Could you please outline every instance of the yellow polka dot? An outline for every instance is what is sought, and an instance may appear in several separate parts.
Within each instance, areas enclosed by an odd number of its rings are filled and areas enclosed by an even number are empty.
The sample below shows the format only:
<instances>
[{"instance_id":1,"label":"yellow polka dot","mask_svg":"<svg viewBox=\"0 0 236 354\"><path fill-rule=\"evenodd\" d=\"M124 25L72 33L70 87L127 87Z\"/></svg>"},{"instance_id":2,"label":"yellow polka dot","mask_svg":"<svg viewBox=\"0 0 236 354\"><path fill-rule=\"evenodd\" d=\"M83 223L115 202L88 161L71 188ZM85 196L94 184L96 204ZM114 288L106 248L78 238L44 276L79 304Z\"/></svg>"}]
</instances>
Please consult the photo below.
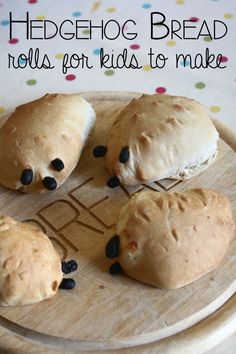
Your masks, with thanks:
<instances>
[{"instance_id":1,"label":"yellow polka dot","mask_svg":"<svg viewBox=\"0 0 236 354\"><path fill-rule=\"evenodd\" d=\"M143 70L146 71L151 71L152 69L150 65L148 64L146 64L142 66Z\"/></svg>"},{"instance_id":2,"label":"yellow polka dot","mask_svg":"<svg viewBox=\"0 0 236 354\"><path fill-rule=\"evenodd\" d=\"M109 9L108 7L106 11L110 13L116 12L116 8L114 7L110 7Z\"/></svg>"},{"instance_id":3,"label":"yellow polka dot","mask_svg":"<svg viewBox=\"0 0 236 354\"><path fill-rule=\"evenodd\" d=\"M181 5L185 4L185 0L176 0L176 4Z\"/></svg>"},{"instance_id":4,"label":"yellow polka dot","mask_svg":"<svg viewBox=\"0 0 236 354\"><path fill-rule=\"evenodd\" d=\"M221 110L222 109L218 106L211 106L210 109L211 112L216 113L220 112Z\"/></svg>"},{"instance_id":5,"label":"yellow polka dot","mask_svg":"<svg viewBox=\"0 0 236 354\"><path fill-rule=\"evenodd\" d=\"M41 15L40 15L35 18L38 20L44 20L46 17L47 16Z\"/></svg>"},{"instance_id":6,"label":"yellow polka dot","mask_svg":"<svg viewBox=\"0 0 236 354\"><path fill-rule=\"evenodd\" d=\"M64 53L57 53L55 56L56 59L63 59L64 55Z\"/></svg>"},{"instance_id":7,"label":"yellow polka dot","mask_svg":"<svg viewBox=\"0 0 236 354\"><path fill-rule=\"evenodd\" d=\"M171 46L169 47L176 45L176 42L174 40L170 40L166 42L167 46Z\"/></svg>"},{"instance_id":8,"label":"yellow polka dot","mask_svg":"<svg viewBox=\"0 0 236 354\"><path fill-rule=\"evenodd\" d=\"M0 114L1 114L5 112L5 108L1 106L0 107Z\"/></svg>"},{"instance_id":9,"label":"yellow polka dot","mask_svg":"<svg viewBox=\"0 0 236 354\"><path fill-rule=\"evenodd\" d=\"M225 13L224 16L225 19L232 19L233 18L233 14L229 13Z\"/></svg>"}]
</instances>

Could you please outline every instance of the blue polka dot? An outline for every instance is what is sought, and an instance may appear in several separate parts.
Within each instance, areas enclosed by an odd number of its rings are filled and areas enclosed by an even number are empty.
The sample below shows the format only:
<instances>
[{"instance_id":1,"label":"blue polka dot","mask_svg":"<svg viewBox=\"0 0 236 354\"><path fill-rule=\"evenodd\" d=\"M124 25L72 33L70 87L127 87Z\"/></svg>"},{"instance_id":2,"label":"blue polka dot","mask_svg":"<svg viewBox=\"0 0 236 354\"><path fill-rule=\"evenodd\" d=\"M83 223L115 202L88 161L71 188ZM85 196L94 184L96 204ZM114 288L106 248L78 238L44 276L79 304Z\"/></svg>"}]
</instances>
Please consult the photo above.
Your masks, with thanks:
<instances>
[{"instance_id":1,"label":"blue polka dot","mask_svg":"<svg viewBox=\"0 0 236 354\"><path fill-rule=\"evenodd\" d=\"M147 9L151 8L151 4L147 3L145 3L141 6L145 9Z\"/></svg>"},{"instance_id":2,"label":"blue polka dot","mask_svg":"<svg viewBox=\"0 0 236 354\"><path fill-rule=\"evenodd\" d=\"M93 50L93 54L96 55L100 55L100 48L97 48Z\"/></svg>"},{"instance_id":3,"label":"blue polka dot","mask_svg":"<svg viewBox=\"0 0 236 354\"><path fill-rule=\"evenodd\" d=\"M80 12L73 12L72 16L77 17L79 17L83 14Z\"/></svg>"},{"instance_id":4,"label":"blue polka dot","mask_svg":"<svg viewBox=\"0 0 236 354\"><path fill-rule=\"evenodd\" d=\"M26 63L26 59L19 58L18 61L19 65L24 65Z\"/></svg>"},{"instance_id":5,"label":"blue polka dot","mask_svg":"<svg viewBox=\"0 0 236 354\"><path fill-rule=\"evenodd\" d=\"M2 20L1 23L1 25L5 26L9 25L9 21L7 20Z\"/></svg>"},{"instance_id":6,"label":"blue polka dot","mask_svg":"<svg viewBox=\"0 0 236 354\"><path fill-rule=\"evenodd\" d=\"M182 61L180 64L185 67L189 66L190 64L190 62L188 61L184 61L186 62Z\"/></svg>"}]
</instances>

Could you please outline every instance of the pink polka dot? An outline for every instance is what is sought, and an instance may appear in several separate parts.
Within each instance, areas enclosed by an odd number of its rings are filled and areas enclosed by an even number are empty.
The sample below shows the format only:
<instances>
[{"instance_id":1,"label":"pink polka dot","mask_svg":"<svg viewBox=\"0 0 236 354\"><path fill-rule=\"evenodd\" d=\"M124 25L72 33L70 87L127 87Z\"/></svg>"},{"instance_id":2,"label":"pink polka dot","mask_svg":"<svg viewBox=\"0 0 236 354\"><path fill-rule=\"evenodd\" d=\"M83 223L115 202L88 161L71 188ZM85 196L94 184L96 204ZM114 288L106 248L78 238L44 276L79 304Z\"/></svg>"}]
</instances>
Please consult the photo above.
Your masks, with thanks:
<instances>
[{"instance_id":1,"label":"pink polka dot","mask_svg":"<svg viewBox=\"0 0 236 354\"><path fill-rule=\"evenodd\" d=\"M37 0L28 0L28 1L29 4L33 4L37 3Z\"/></svg>"},{"instance_id":2,"label":"pink polka dot","mask_svg":"<svg viewBox=\"0 0 236 354\"><path fill-rule=\"evenodd\" d=\"M158 87L155 89L156 93L161 94L165 93L166 92L166 88L164 87Z\"/></svg>"},{"instance_id":3,"label":"pink polka dot","mask_svg":"<svg viewBox=\"0 0 236 354\"><path fill-rule=\"evenodd\" d=\"M191 17L190 20L192 22L198 22L199 20L199 18L195 17Z\"/></svg>"},{"instance_id":4,"label":"pink polka dot","mask_svg":"<svg viewBox=\"0 0 236 354\"><path fill-rule=\"evenodd\" d=\"M136 44L134 44L130 46L131 49L136 50L140 48L140 45Z\"/></svg>"},{"instance_id":5,"label":"pink polka dot","mask_svg":"<svg viewBox=\"0 0 236 354\"><path fill-rule=\"evenodd\" d=\"M228 61L228 58L226 56L222 56L221 61L223 63Z\"/></svg>"},{"instance_id":6,"label":"pink polka dot","mask_svg":"<svg viewBox=\"0 0 236 354\"><path fill-rule=\"evenodd\" d=\"M72 74L68 74L65 78L67 79L65 80L72 81L76 79L76 76Z\"/></svg>"},{"instance_id":7,"label":"pink polka dot","mask_svg":"<svg viewBox=\"0 0 236 354\"><path fill-rule=\"evenodd\" d=\"M19 42L20 41L16 38L13 38L8 41L10 44L15 44Z\"/></svg>"}]
</instances>

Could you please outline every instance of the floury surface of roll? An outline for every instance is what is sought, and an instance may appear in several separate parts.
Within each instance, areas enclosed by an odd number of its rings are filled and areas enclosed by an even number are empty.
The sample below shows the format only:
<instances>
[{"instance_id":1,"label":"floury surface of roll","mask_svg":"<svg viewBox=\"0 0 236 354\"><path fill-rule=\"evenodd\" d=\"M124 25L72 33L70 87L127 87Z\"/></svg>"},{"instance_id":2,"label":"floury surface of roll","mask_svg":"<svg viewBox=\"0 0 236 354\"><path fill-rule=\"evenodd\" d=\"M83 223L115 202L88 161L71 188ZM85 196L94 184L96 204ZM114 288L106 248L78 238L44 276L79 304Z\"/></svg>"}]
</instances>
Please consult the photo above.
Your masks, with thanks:
<instances>
[{"instance_id":1,"label":"floury surface of roll","mask_svg":"<svg viewBox=\"0 0 236 354\"><path fill-rule=\"evenodd\" d=\"M90 104L77 94L48 94L41 98L17 107L15 111L8 119L0 131L0 183L9 188L23 191L28 193L35 192L44 192L48 190L54 190L64 182L76 166L78 162L86 140L95 121L95 112Z\"/></svg>"},{"instance_id":2,"label":"floury surface of roll","mask_svg":"<svg viewBox=\"0 0 236 354\"><path fill-rule=\"evenodd\" d=\"M139 192L121 209L118 220L116 234L109 242L106 249L106 253L109 258L116 258L119 263L114 263L112 270L118 269L119 264L129 276L141 282L161 288L178 288L194 281L203 275L216 268L223 259L234 236L235 226L232 216L231 205L228 199L223 195L215 191L200 188L179 192Z\"/></svg>"},{"instance_id":3,"label":"floury surface of roll","mask_svg":"<svg viewBox=\"0 0 236 354\"><path fill-rule=\"evenodd\" d=\"M133 99L121 112L118 116L110 130L108 135L106 156L105 159L106 165L114 180L115 176L123 185L132 185L159 180L164 178L185 179L189 178L199 173L208 167L212 163L217 152L217 148L218 134L206 111L200 103L188 98L176 96L165 95L144 95L137 99Z\"/></svg>"}]
</instances>

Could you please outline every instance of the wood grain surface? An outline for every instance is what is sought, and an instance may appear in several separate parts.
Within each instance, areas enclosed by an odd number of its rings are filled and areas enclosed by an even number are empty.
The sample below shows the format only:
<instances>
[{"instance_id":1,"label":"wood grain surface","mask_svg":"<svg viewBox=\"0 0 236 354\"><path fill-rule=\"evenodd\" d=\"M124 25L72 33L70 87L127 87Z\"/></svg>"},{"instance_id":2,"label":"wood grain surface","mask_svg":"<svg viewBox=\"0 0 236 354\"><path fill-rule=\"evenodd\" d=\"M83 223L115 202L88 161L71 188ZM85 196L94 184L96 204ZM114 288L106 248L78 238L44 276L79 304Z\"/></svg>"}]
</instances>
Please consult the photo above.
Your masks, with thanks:
<instances>
[{"instance_id":1,"label":"wood grain surface","mask_svg":"<svg viewBox=\"0 0 236 354\"><path fill-rule=\"evenodd\" d=\"M0 206L3 213L22 221L33 222L46 232L63 258L75 258L78 262L79 268L75 276L77 287L74 291L62 291L53 299L31 306L8 308L0 308L0 324L4 329L2 336L18 335L29 343L33 341L39 345L51 346L72 351L118 349L155 342L173 335L186 329L212 314L234 294L236 289L236 241L234 240L226 257L219 268L190 285L177 290L161 290L138 283L124 275L113 277L107 273L110 263L105 257L104 250L107 240L112 236L120 207L124 205L135 192L148 189L157 191L170 190L180 190L193 187L208 187L221 191L229 197L233 206L234 217L236 221L236 154L222 139L219 144L219 152L216 162L203 173L188 181L163 180L150 184L129 188L119 187L113 190L109 189L106 185L109 175L105 168L103 159L94 159L91 153L94 146L106 143L106 132L118 112L138 93L86 93L82 95L93 104L97 114L97 121L93 133L90 137L77 168L67 182L55 192L42 195L26 195L0 187Z\"/></svg>"}]
</instances>

